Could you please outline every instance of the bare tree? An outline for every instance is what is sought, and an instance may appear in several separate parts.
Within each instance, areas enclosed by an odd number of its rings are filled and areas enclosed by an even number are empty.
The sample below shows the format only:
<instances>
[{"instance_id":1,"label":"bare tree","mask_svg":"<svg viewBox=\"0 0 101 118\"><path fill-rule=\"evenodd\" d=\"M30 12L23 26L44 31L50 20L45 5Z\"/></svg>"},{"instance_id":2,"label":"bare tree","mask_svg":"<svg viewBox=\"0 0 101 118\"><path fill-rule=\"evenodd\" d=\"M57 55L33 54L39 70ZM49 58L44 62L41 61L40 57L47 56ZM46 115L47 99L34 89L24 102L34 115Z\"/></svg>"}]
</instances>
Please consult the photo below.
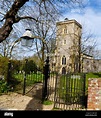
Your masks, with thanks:
<instances>
[{"instance_id":1,"label":"bare tree","mask_svg":"<svg viewBox=\"0 0 101 118\"><path fill-rule=\"evenodd\" d=\"M20 19L17 15L17 13L19 10L28 0L15 0L12 6L11 7L4 16L2 20L1 21L5 20L3 25L0 29L0 42L1 42L6 39L9 35L13 28L14 27L12 27L14 23L18 22Z\"/></svg>"},{"instance_id":2,"label":"bare tree","mask_svg":"<svg viewBox=\"0 0 101 118\"><path fill-rule=\"evenodd\" d=\"M97 44L96 38L95 40L93 37L93 33L90 31L86 32L88 31L84 31L84 29L82 30L81 43L81 53L84 53L94 57Z\"/></svg>"},{"instance_id":3,"label":"bare tree","mask_svg":"<svg viewBox=\"0 0 101 118\"><path fill-rule=\"evenodd\" d=\"M19 29L16 28L18 27L14 27L9 36L10 37L5 38L7 39L3 41L0 43L0 52L2 55L2 56L10 58L14 58L18 59L18 57L19 55L21 59L21 53L25 51L26 50L22 47L20 41L21 43L21 39L19 37L19 33L20 33ZM19 52L20 50L20 54Z\"/></svg>"},{"instance_id":4,"label":"bare tree","mask_svg":"<svg viewBox=\"0 0 101 118\"><path fill-rule=\"evenodd\" d=\"M5 1L1 0L1 8L3 8L4 6L5 10L5 13L2 13L1 11L2 19L0 20L2 23L2 25L0 29L0 42L1 42L6 39L9 35L13 28L13 26L14 24L19 22L20 20L28 18L26 19L32 19L36 21L37 23L38 19L37 21L36 17L28 16L20 16L19 13L20 10L24 8L23 7L27 10L28 7L25 7L28 5L27 2L31 5L36 8L37 8L37 15L43 14L44 12L42 11L46 11L49 15L50 14L50 16L54 16L54 10L56 11L60 11L57 9L61 6L62 9L64 4L65 9L67 4L69 8L70 5L71 6L76 5L74 6L81 5L81 2L83 1L79 0L69 0L71 1L65 0L58 0L60 1L55 0L51 1L52 0L14 0L10 1L12 0L7 0ZM6 7L5 9L5 4L9 4L9 6L7 9ZM50 9L53 9L53 14L51 14L50 13ZM30 3L31 1L31 4Z\"/></svg>"},{"instance_id":5,"label":"bare tree","mask_svg":"<svg viewBox=\"0 0 101 118\"><path fill-rule=\"evenodd\" d=\"M45 54L50 52L50 47L49 49L50 42L53 38L54 36L55 38L55 23L51 17L50 17L48 13L46 18L45 16L47 15L45 14L46 15L42 15L39 17L38 15L37 19L40 19L40 22L34 22L34 23L32 26L33 21L26 21L25 20L24 25L27 24L27 27L31 29L33 33L33 36L35 36L33 43L34 44L33 48L29 49L30 51L35 49L37 54L39 58L41 63L41 67L43 67L44 62L45 58ZM38 39L42 39L43 40L38 40Z\"/></svg>"}]
</instances>

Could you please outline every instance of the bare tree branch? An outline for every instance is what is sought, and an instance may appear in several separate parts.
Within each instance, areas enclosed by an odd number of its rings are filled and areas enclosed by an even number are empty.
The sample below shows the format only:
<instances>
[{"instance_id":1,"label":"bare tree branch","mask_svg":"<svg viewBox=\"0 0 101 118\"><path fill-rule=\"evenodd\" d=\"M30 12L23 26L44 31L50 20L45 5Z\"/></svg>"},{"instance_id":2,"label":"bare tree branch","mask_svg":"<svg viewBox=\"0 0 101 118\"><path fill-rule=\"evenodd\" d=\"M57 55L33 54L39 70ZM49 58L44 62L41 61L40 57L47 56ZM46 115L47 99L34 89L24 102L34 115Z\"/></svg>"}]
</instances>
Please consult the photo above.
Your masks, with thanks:
<instances>
[{"instance_id":1,"label":"bare tree branch","mask_svg":"<svg viewBox=\"0 0 101 118\"><path fill-rule=\"evenodd\" d=\"M22 6L28 1L30 0L15 0L15 1L9 11L6 13L5 17L6 19L4 24L0 29L0 43L7 38L12 30L12 26L15 22L15 18L17 14L17 13Z\"/></svg>"},{"instance_id":2,"label":"bare tree branch","mask_svg":"<svg viewBox=\"0 0 101 118\"><path fill-rule=\"evenodd\" d=\"M15 19L15 23L19 22L20 20L27 19L31 19L37 22L38 22L38 20L32 17L28 16L24 16L22 17L18 17Z\"/></svg>"}]
</instances>

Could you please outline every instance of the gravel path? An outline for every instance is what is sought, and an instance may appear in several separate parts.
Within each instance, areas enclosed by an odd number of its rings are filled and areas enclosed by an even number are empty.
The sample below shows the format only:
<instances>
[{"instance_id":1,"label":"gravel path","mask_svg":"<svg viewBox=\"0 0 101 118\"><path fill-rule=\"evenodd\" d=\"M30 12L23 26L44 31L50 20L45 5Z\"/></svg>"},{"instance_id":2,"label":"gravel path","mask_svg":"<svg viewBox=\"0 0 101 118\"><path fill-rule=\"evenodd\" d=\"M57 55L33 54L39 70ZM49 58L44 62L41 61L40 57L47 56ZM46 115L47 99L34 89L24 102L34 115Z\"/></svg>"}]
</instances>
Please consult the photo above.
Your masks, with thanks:
<instances>
[{"instance_id":1,"label":"gravel path","mask_svg":"<svg viewBox=\"0 0 101 118\"><path fill-rule=\"evenodd\" d=\"M12 110L52 110L53 106L53 104L51 105L45 105L41 104L41 101L32 97L27 96L16 93L10 92L12 93L9 93L5 95L1 95L0 98L0 110L9 110L7 109Z\"/></svg>"},{"instance_id":2,"label":"gravel path","mask_svg":"<svg viewBox=\"0 0 101 118\"><path fill-rule=\"evenodd\" d=\"M26 89L27 93L28 92L26 95L18 94L19 93L9 92L9 93L5 95L1 95L0 98L0 110L8 110L6 109L15 110L51 110L53 109L53 105L55 104L48 105L44 105L41 103L42 95L42 85L44 84L40 83L37 83L29 93L28 90L29 90L29 87L27 91L27 88ZM50 83L52 83L51 80Z\"/></svg>"}]
</instances>

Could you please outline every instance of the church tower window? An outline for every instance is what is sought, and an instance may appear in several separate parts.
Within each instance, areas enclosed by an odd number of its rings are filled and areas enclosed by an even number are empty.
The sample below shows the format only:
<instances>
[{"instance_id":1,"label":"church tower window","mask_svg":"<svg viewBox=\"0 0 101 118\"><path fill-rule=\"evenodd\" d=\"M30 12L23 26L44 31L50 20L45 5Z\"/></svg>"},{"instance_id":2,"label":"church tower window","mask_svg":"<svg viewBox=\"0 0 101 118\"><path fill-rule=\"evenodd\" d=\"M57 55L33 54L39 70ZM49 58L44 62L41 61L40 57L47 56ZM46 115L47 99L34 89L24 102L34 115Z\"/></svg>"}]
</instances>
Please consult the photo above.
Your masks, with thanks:
<instances>
[{"instance_id":1,"label":"church tower window","mask_svg":"<svg viewBox=\"0 0 101 118\"><path fill-rule=\"evenodd\" d=\"M64 55L62 58L62 65L66 65L66 57Z\"/></svg>"},{"instance_id":2,"label":"church tower window","mask_svg":"<svg viewBox=\"0 0 101 118\"><path fill-rule=\"evenodd\" d=\"M67 28L64 28L64 34L67 34Z\"/></svg>"}]
</instances>

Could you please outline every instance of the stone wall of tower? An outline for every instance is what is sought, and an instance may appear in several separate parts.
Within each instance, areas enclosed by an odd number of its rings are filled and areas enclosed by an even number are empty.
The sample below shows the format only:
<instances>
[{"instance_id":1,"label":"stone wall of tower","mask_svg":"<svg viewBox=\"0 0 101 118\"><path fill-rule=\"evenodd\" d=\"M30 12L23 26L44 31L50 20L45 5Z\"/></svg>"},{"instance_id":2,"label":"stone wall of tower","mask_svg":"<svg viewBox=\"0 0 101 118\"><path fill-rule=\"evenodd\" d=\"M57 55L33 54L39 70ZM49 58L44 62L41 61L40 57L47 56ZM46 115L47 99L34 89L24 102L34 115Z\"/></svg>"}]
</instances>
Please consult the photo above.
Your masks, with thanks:
<instances>
[{"instance_id":1,"label":"stone wall of tower","mask_svg":"<svg viewBox=\"0 0 101 118\"><path fill-rule=\"evenodd\" d=\"M56 58L57 65L56 65L60 72L62 72L62 69L65 68L67 73L67 71L71 71L74 72L74 68L77 66L79 66L79 59L80 43L81 32L82 26L75 20L64 20L66 21L57 22L56 27L57 28L56 35L56 47L57 47L55 51L55 55L59 55ZM66 64L62 64L62 59L64 55L66 58Z\"/></svg>"},{"instance_id":2,"label":"stone wall of tower","mask_svg":"<svg viewBox=\"0 0 101 118\"><path fill-rule=\"evenodd\" d=\"M81 36L82 26L75 20L66 20L58 22L56 24L57 31L56 29L56 48L55 53L51 60L51 63L55 62L55 67L54 71L56 70L57 72L62 73L63 68L64 68L66 72L74 72L76 69L79 73L79 69L82 72L101 72L101 60L94 59L94 58L89 55L83 54L83 55L81 54L80 56L81 40ZM62 59L63 55L66 59L66 64L62 64Z\"/></svg>"}]
</instances>

